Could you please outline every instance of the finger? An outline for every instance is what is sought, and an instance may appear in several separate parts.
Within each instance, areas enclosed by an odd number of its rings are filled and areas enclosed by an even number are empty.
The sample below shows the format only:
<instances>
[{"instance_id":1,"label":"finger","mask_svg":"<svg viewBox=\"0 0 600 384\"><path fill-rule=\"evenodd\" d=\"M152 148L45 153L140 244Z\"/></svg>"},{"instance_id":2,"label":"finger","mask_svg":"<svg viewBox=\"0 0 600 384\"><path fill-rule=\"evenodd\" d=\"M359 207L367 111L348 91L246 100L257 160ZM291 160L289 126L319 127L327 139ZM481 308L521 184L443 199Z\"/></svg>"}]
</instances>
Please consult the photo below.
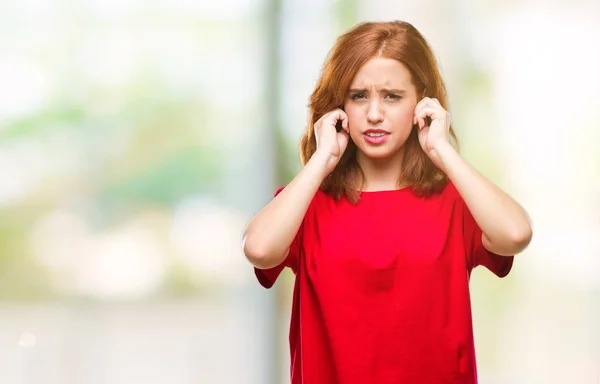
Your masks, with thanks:
<instances>
[{"instance_id":1,"label":"finger","mask_svg":"<svg viewBox=\"0 0 600 384\"><path fill-rule=\"evenodd\" d=\"M428 117L433 120L438 119L442 119L446 117L446 111L438 107L423 107L417 112L417 116L419 123L419 127L422 128L426 125L425 120Z\"/></svg>"},{"instance_id":2,"label":"finger","mask_svg":"<svg viewBox=\"0 0 600 384\"><path fill-rule=\"evenodd\" d=\"M349 133L349 120L346 114L344 112L344 117L342 121L342 126L347 133Z\"/></svg>"},{"instance_id":3,"label":"finger","mask_svg":"<svg viewBox=\"0 0 600 384\"><path fill-rule=\"evenodd\" d=\"M422 100L416 104L416 105L414 109L413 116L413 125L415 125L419 123L418 116L418 112L420 109L422 102Z\"/></svg>"},{"instance_id":4,"label":"finger","mask_svg":"<svg viewBox=\"0 0 600 384\"><path fill-rule=\"evenodd\" d=\"M342 155L345 151L349 142L350 138L349 134L347 132L343 131L342 131L338 138L338 143L340 146L340 152Z\"/></svg>"},{"instance_id":5,"label":"finger","mask_svg":"<svg viewBox=\"0 0 600 384\"><path fill-rule=\"evenodd\" d=\"M338 109L334 111L334 116L336 120L337 125L340 121L341 123L341 127L344 131L349 132L348 125L348 117L346 113L341 109Z\"/></svg>"},{"instance_id":6,"label":"finger","mask_svg":"<svg viewBox=\"0 0 600 384\"><path fill-rule=\"evenodd\" d=\"M415 111L416 111L422 107L427 103L428 99L429 98L422 98L417 104L415 107Z\"/></svg>"},{"instance_id":7,"label":"finger","mask_svg":"<svg viewBox=\"0 0 600 384\"><path fill-rule=\"evenodd\" d=\"M414 120L414 124L418 124L419 122L419 114L422 109L427 107L428 106L430 102L430 98L426 97L425 97L419 101L415 107L414 112L415 115Z\"/></svg>"},{"instance_id":8,"label":"finger","mask_svg":"<svg viewBox=\"0 0 600 384\"><path fill-rule=\"evenodd\" d=\"M416 110L418 110L427 107L441 108L441 109L445 110L437 98L432 98L426 97L421 100L417 105L415 109Z\"/></svg>"},{"instance_id":9,"label":"finger","mask_svg":"<svg viewBox=\"0 0 600 384\"><path fill-rule=\"evenodd\" d=\"M430 104L434 105L435 106L439 106L437 107L443 108L443 107L437 98L430 98Z\"/></svg>"},{"instance_id":10,"label":"finger","mask_svg":"<svg viewBox=\"0 0 600 384\"><path fill-rule=\"evenodd\" d=\"M337 120L341 112L344 112L340 109L339 108L331 110L323 115L318 121L326 122L330 123L333 121Z\"/></svg>"},{"instance_id":11,"label":"finger","mask_svg":"<svg viewBox=\"0 0 600 384\"><path fill-rule=\"evenodd\" d=\"M430 98L426 97L419 102L415 108L415 112L423 108L430 107L439 108L443 109L443 108L437 99L433 98Z\"/></svg>"},{"instance_id":12,"label":"finger","mask_svg":"<svg viewBox=\"0 0 600 384\"><path fill-rule=\"evenodd\" d=\"M317 125L326 126L330 126L334 128L338 132L344 128L344 121L345 113L340 109L336 109L327 113L320 118L315 125L315 128Z\"/></svg>"},{"instance_id":13,"label":"finger","mask_svg":"<svg viewBox=\"0 0 600 384\"><path fill-rule=\"evenodd\" d=\"M443 108L435 107L423 107L417 112L416 116L419 118L423 118L430 117L434 119L438 119L447 117L447 113Z\"/></svg>"}]
</instances>

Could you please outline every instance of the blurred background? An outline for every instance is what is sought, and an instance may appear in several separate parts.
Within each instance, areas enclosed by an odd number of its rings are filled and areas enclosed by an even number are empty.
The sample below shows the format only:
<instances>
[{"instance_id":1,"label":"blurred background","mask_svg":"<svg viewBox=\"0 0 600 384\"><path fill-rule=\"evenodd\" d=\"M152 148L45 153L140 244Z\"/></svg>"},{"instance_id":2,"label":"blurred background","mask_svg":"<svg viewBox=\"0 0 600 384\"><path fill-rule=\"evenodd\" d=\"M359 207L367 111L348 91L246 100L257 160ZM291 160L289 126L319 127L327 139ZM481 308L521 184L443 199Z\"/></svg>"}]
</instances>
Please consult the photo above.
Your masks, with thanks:
<instances>
[{"instance_id":1,"label":"blurred background","mask_svg":"<svg viewBox=\"0 0 600 384\"><path fill-rule=\"evenodd\" d=\"M401 19L411 22L426 36L437 54L449 91L451 111L464 158L526 206L534 222L534 239L528 250L517 257L512 273L500 280L481 267L471 279L480 383L600 383L600 72L600 6L598 0L514 1L365 0L0 0L0 384L240 383L257 384L288 383L289 352L287 342L293 275L287 270L272 291L261 289L240 249L240 236L246 222L271 198L276 188L290 181L301 168L297 146L307 120L306 105L326 55L338 35L360 21Z\"/></svg>"}]
</instances>

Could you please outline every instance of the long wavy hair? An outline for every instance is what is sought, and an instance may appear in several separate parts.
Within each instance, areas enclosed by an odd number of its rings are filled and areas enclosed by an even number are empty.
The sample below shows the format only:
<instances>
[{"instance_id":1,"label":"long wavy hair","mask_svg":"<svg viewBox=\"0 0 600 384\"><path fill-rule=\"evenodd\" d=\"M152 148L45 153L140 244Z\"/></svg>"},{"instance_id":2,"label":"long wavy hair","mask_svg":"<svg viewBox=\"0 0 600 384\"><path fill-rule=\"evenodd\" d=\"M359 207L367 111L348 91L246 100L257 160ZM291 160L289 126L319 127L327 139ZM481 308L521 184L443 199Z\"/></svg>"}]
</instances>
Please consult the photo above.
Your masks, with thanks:
<instances>
[{"instance_id":1,"label":"long wavy hair","mask_svg":"<svg viewBox=\"0 0 600 384\"><path fill-rule=\"evenodd\" d=\"M343 105L349 88L357 72L366 62L375 57L383 57L397 60L405 65L411 73L412 82L421 97L437 98L442 106L447 110L447 91L439 70L436 59L430 46L418 30L408 22L394 21L390 22L368 22L359 24L339 37L329 54L324 64L321 75L310 98L308 124L300 143L301 162L305 165L315 152L317 148L314 125L324 114ZM435 166L420 146L416 126L414 126L404 146L404 155L398 182L411 188L418 196L427 196L439 191L448 183L447 176ZM339 199L344 195L354 204L359 200L364 178L364 174L356 160L356 145L350 140L347 148L335 169L324 180L321 189ZM450 141L458 151L458 139L450 126Z\"/></svg>"}]
</instances>

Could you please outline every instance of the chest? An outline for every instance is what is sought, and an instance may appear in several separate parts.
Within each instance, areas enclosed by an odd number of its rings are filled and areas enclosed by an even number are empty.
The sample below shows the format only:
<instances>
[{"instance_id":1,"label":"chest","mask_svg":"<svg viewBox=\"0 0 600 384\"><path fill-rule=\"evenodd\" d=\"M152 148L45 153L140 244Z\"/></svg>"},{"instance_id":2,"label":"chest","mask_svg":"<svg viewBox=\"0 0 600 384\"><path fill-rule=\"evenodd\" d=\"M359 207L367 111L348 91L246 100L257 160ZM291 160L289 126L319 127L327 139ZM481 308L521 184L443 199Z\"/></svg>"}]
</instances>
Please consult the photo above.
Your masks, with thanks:
<instances>
[{"instance_id":1,"label":"chest","mask_svg":"<svg viewBox=\"0 0 600 384\"><path fill-rule=\"evenodd\" d=\"M428 205L426 209L418 204L397 204L361 206L354 207L331 205L322 207L319 211L306 219L303 246L306 269L313 281L324 280L371 290L387 290L401 282L409 282L415 279L428 280L447 273L456 263L460 263L462 248L457 235L457 227L451 206L434 206Z\"/></svg>"}]
</instances>

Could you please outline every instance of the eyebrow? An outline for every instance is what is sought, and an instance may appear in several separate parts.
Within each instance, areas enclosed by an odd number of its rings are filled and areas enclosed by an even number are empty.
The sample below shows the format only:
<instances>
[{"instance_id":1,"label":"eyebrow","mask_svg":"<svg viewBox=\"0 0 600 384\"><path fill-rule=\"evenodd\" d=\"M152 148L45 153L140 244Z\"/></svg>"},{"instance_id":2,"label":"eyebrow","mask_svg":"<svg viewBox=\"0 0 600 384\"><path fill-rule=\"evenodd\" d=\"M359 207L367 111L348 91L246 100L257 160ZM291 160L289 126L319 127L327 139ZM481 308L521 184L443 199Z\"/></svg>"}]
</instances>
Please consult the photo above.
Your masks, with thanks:
<instances>
[{"instance_id":1,"label":"eyebrow","mask_svg":"<svg viewBox=\"0 0 600 384\"><path fill-rule=\"evenodd\" d=\"M388 93L400 94L404 94L407 92L404 90L399 89L379 88L381 89L377 89L381 92ZM349 90L350 93L366 93L369 91L365 88L366 89L356 89L354 88Z\"/></svg>"}]
</instances>

